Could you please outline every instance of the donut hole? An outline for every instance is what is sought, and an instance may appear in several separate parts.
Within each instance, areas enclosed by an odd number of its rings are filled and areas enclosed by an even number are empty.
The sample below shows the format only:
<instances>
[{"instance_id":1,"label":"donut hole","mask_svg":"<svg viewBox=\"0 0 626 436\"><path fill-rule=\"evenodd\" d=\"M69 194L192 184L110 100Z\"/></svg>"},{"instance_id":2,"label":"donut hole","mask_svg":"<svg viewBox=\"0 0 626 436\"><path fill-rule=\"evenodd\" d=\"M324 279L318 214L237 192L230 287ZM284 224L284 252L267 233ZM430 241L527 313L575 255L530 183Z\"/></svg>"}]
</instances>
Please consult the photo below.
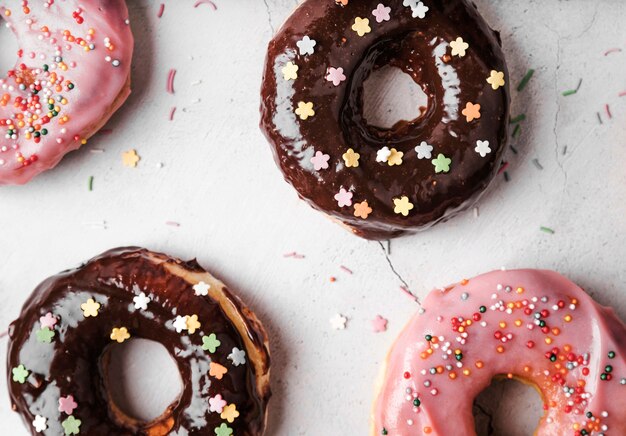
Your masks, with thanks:
<instances>
[{"instance_id":1,"label":"donut hole","mask_svg":"<svg viewBox=\"0 0 626 436\"><path fill-rule=\"evenodd\" d=\"M145 423L150 422L162 416L167 409L180 398L183 390L183 385L179 370L175 361L163 345L154 341L143 339L133 339L120 344L114 344L105 351L105 386L107 393L117 409L131 419Z\"/></svg>"},{"instance_id":2,"label":"donut hole","mask_svg":"<svg viewBox=\"0 0 626 436\"><path fill-rule=\"evenodd\" d=\"M7 22L3 20L0 15L0 47L2 47L2 52L0 55L0 77L4 77L8 71L14 68L15 66L18 49L18 42L12 30L7 26Z\"/></svg>"},{"instance_id":3,"label":"donut hole","mask_svg":"<svg viewBox=\"0 0 626 436\"><path fill-rule=\"evenodd\" d=\"M516 380L499 377L492 380L491 384L476 397L473 406L473 410L475 421L475 428L477 436L525 436L534 434L537 426L543 415L543 402L537 389L532 386Z\"/></svg>"},{"instance_id":4,"label":"donut hole","mask_svg":"<svg viewBox=\"0 0 626 436\"><path fill-rule=\"evenodd\" d=\"M428 105L428 97L420 84L416 83L411 76L407 74L397 67L386 65L380 68L373 70L363 84L363 116L367 125L382 129L392 129L400 123L413 121L418 119L426 112Z\"/></svg>"}]
</instances>

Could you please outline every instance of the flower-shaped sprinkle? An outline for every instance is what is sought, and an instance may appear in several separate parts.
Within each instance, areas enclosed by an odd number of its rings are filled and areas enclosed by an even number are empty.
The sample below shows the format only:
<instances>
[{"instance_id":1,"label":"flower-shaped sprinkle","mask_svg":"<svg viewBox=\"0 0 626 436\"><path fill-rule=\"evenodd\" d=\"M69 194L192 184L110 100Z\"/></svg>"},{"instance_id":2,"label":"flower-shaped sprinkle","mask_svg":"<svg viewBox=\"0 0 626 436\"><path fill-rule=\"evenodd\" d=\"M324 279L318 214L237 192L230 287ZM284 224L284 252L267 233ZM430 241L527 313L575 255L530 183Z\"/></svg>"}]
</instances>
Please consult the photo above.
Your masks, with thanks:
<instances>
[{"instance_id":1,"label":"flower-shaped sprinkle","mask_svg":"<svg viewBox=\"0 0 626 436\"><path fill-rule=\"evenodd\" d=\"M331 325L334 330L345 330L347 322L347 318L339 313L329 320Z\"/></svg>"},{"instance_id":2,"label":"flower-shaped sprinkle","mask_svg":"<svg viewBox=\"0 0 626 436\"><path fill-rule=\"evenodd\" d=\"M372 13L376 19L377 23L380 23L384 21L389 21L390 17L391 7L386 7L383 3L379 3L376 8L376 9L372 11Z\"/></svg>"},{"instance_id":3,"label":"flower-shaped sprinkle","mask_svg":"<svg viewBox=\"0 0 626 436\"><path fill-rule=\"evenodd\" d=\"M467 49L469 48L469 44L464 41L463 38L459 37L454 41L450 42L450 46L452 49L451 53L453 57L454 56L464 57L466 54Z\"/></svg>"},{"instance_id":4,"label":"flower-shaped sprinkle","mask_svg":"<svg viewBox=\"0 0 626 436\"><path fill-rule=\"evenodd\" d=\"M415 9L417 6L419 2L419 0L404 0L403 2L403 6L408 7L412 8L410 9Z\"/></svg>"},{"instance_id":5,"label":"flower-shaped sprinkle","mask_svg":"<svg viewBox=\"0 0 626 436\"><path fill-rule=\"evenodd\" d=\"M47 418L44 417L40 415L36 415L34 420L32 422L33 427L34 427L36 432L39 433L44 432L47 428Z\"/></svg>"},{"instance_id":6,"label":"flower-shaped sprinkle","mask_svg":"<svg viewBox=\"0 0 626 436\"><path fill-rule=\"evenodd\" d=\"M487 80L487 82L491 85L493 90L496 90L505 85L504 72L500 72L493 70L492 70L490 74L490 76Z\"/></svg>"},{"instance_id":7,"label":"flower-shaped sprinkle","mask_svg":"<svg viewBox=\"0 0 626 436\"><path fill-rule=\"evenodd\" d=\"M400 214L406 217L413 208L414 210L414 205L410 202L408 196L402 196L401 198L397 198L393 200L394 204L394 211L396 214Z\"/></svg>"},{"instance_id":8,"label":"flower-shaped sprinkle","mask_svg":"<svg viewBox=\"0 0 626 436\"><path fill-rule=\"evenodd\" d=\"M379 162L383 163L388 161L388 160L391 155L391 150L386 146L377 151L376 161Z\"/></svg>"},{"instance_id":9,"label":"flower-shaped sprinkle","mask_svg":"<svg viewBox=\"0 0 626 436\"><path fill-rule=\"evenodd\" d=\"M45 327L36 332L36 336L38 341L44 343L51 343L55 335L55 331L49 328L49 327Z\"/></svg>"},{"instance_id":10,"label":"flower-shaped sprinkle","mask_svg":"<svg viewBox=\"0 0 626 436\"><path fill-rule=\"evenodd\" d=\"M298 107L295 109L295 113L299 116L301 120L306 120L310 117L312 117L316 114L313 108L313 103L311 102L302 102L302 101L298 103Z\"/></svg>"},{"instance_id":11,"label":"flower-shaped sprinkle","mask_svg":"<svg viewBox=\"0 0 626 436\"><path fill-rule=\"evenodd\" d=\"M326 80L333 83L334 86L339 86L342 82L346 80L346 77L344 73L344 69L341 67L329 67L327 71Z\"/></svg>"},{"instance_id":12,"label":"flower-shaped sprinkle","mask_svg":"<svg viewBox=\"0 0 626 436\"><path fill-rule=\"evenodd\" d=\"M390 151L390 155L388 158L387 162L389 166L394 166L394 165L398 166L402 164L402 160L404 153L396 150L397 149L393 148Z\"/></svg>"},{"instance_id":13,"label":"flower-shaped sprinkle","mask_svg":"<svg viewBox=\"0 0 626 436\"><path fill-rule=\"evenodd\" d=\"M226 406L227 402L223 400L221 394L218 394L214 397L209 398L209 411L213 412L222 413L224 406Z\"/></svg>"},{"instance_id":14,"label":"flower-shaped sprinkle","mask_svg":"<svg viewBox=\"0 0 626 436\"><path fill-rule=\"evenodd\" d=\"M387 329L388 320L384 318L380 315L377 315L371 322L372 328L375 333L378 333L385 332Z\"/></svg>"},{"instance_id":15,"label":"flower-shaped sprinkle","mask_svg":"<svg viewBox=\"0 0 626 436\"><path fill-rule=\"evenodd\" d=\"M73 395L69 395L65 397L60 397L58 401L59 406L58 407L58 411L64 413L68 415L72 415L73 412L77 407L78 406L74 399Z\"/></svg>"},{"instance_id":16,"label":"flower-shaped sprinkle","mask_svg":"<svg viewBox=\"0 0 626 436\"><path fill-rule=\"evenodd\" d=\"M304 36L301 40L296 43L296 44L299 49L300 55L304 56L305 55L312 55L314 52L314 48L316 45L316 41L312 39L308 36Z\"/></svg>"},{"instance_id":17,"label":"flower-shaped sprinkle","mask_svg":"<svg viewBox=\"0 0 626 436\"><path fill-rule=\"evenodd\" d=\"M359 165L360 154L355 152L352 148L349 148L342 156L342 157L345 163L346 167L358 167Z\"/></svg>"},{"instance_id":18,"label":"flower-shaped sprinkle","mask_svg":"<svg viewBox=\"0 0 626 436\"><path fill-rule=\"evenodd\" d=\"M214 353L221 344L221 343L217 338L216 334L215 333L211 333L210 335L202 337L202 349L205 351L209 351L210 353Z\"/></svg>"},{"instance_id":19,"label":"flower-shaped sprinkle","mask_svg":"<svg viewBox=\"0 0 626 436\"><path fill-rule=\"evenodd\" d=\"M101 306L99 302L98 304L93 298L89 298L85 303L81 304L81 309L85 318L92 317L96 317Z\"/></svg>"},{"instance_id":20,"label":"flower-shaped sprinkle","mask_svg":"<svg viewBox=\"0 0 626 436\"><path fill-rule=\"evenodd\" d=\"M147 296L144 292L142 292L137 296L133 297L134 307L137 310L147 310L147 304L151 302L151 298Z\"/></svg>"},{"instance_id":21,"label":"flower-shaped sprinkle","mask_svg":"<svg viewBox=\"0 0 626 436\"><path fill-rule=\"evenodd\" d=\"M210 368L209 372L210 376L214 377L219 380L221 380L226 373L228 372L227 368L220 364L215 362L210 362Z\"/></svg>"},{"instance_id":22,"label":"flower-shaped sprinkle","mask_svg":"<svg viewBox=\"0 0 626 436\"><path fill-rule=\"evenodd\" d=\"M470 102L468 102L462 112L462 113L466 118L466 122L470 122L481 117L481 105L479 104L474 104Z\"/></svg>"},{"instance_id":23,"label":"flower-shaped sprinkle","mask_svg":"<svg viewBox=\"0 0 626 436\"><path fill-rule=\"evenodd\" d=\"M367 34L371 32L371 28L369 25L369 20L370 19L366 18L357 17L356 19L355 17L355 22L352 27L352 30L356 32L358 36L362 37Z\"/></svg>"},{"instance_id":24,"label":"flower-shaped sprinkle","mask_svg":"<svg viewBox=\"0 0 626 436\"><path fill-rule=\"evenodd\" d=\"M420 145L415 148L415 150L417 154L418 159L431 159L432 155L433 146L424 141L422 141Z\"/></svg>"},{"instance_id":25,"label":"flower-shaped sprinkle","mask_svg":"<svg viewBox=\"0 0 626 436\"><path fill-rule=\"evenodd\" d=\"M244 350L241 350L234 346L231 352L227 357L232 363L234 366L238 366L242 365L246 363L246 354Z\"/></svg>"},{"instance_id":26,"label":"flower-shaped sprinkle","mask_svg":"<svg viewBox=\"0 0 626 436\"><path fill-rule=\"evenodd\" d=\"M47 327L51 329L55 326L57 322L57 318L50 312L47 312L44 316L40 317L40 321L42 328Z\"/></svg>"},{"instance_id":27,"label":"flower-shaped sprinkle","mask_svg":"<svg viewBox=\"0 0 626 436\"><path fill-rule=\"evenodd\" d=\"M413 18L417 18L424 19L429 9L428 7L424 5L424 3L420 1L415 7L412 7L412 14Z\"/></svg>"},{"instance_id":28,"label":"flower-shaped sprinkle","mask_svg":"<svg viewBox=\"0 0 626 436\"><path fill-rule=\"evenodd\" d=\"M72 435L76 435L80 433L81 420L77 419L72 416L70 416L62 422L62 426L64 430L66 436Z\"/></svg>"},{"instance_id":29,"label":"flower-shaped sprinkle","mask_svg":"<svg viewBox=\"0 0 626 436\"><path fill-rule=\"evenodd\" d=\"M236 405L234 404L229 404L228 406L224 407L224 408L220 416L221 418L226 420L230 423L234 422L235 419L240 415L238 411L236 409Z\"/></svg>"},{"instance_id":30,"label":"flower-shaped sprinkle","mask_svg":"<svg viewBox=\"0 0 626 436\"><path fill-rule=\"evenodd\" d=\"M185 316L182 316L178 315L173 323L173 327L174 327L177 333L181 333L183 330L187 330L187 320Z\"/></svg>"},{"instance_id":31,"label":"flower-shaped sprinkle","mask_svg":"<svg viewBox=\"0 0 626 436\"><path fill-rule=\"evenodd\" d=\"M192 287L196 296L207 296L209 292L210 287L211 286L203 281L201 281Z\"/></svg>"},{"instance_id":32,"label":"flower-shaped sprinkle","mask_svg":"<svg viewBox=\"0 0 626 436\"><path fill-rule=\"evenodd\" d=\"M329 168L329 164L330 156L327 154L322 153L321 151L317 151L314 156L310 159L310 161L313 165L315 170L318 171Z\"/></svg>"},{"instance_id":33,"label":"flower-shaped sprinkle","mask_svg":"<svg viewBox=\"0 0 626 436\"><path fill-rule=\"evenodd\" d=\"M372 209L369 205L367 201L364 201L360 203L356 203L354 206L354 216L359 218L366 219L367 219L370 214L372 213Z\"/></svg>"},{"instance_id":34,"label":"flower-shaped sprinkle","mask_svg":"<svg viewBox=\"0 0 626 436\"><path fill-rule=\"evenodd\" d=\"M489 141L484 141L478 140L476 143L475 152L479 154L483 158L487 156L493 150L491 150Z\"/></svg>"},{"instance_id":35,"label":"flower-shaped sprinkle","mask_svg":"<svg viewBox=\"0 0 626 436\"><path fill-rule=\"evenodd\" d=\"M186 317L186 324L189 334L191 334L195 333L195 331L201 327L201 323L198 321L198 317L196 314L189 316Z\"/></svg>"},{"instance_id":36,"label":"flower-shaped sprinkle","mask_svg":"<svg viewBox=\"0 0 626 436\"><path fill-rule=\"evenodd\" d=\"M352 203L353 193L345 190L344 188L341 188L339 192L334 197L334 198L337 202L339 207L348 207L352 205Z\"/></svg>"},{"instance_id":37,"label":"flower-shaped sprinkle","mask_svg":"<svg viewBox=\"0 0 626 436\"><path fill-rule=\"evenodd\" d=\"M12 369L12 380L21 384L25 383L30 373L25 367L22 363L20 365Z\"/></svg>"},{"instance_id":38,"label":"flower-shaped sprinkle","mask_svg":"<svg viewBox=\"0 0 626 436\"><path fill-rule=\"evenodd\" d=\"M298 75L297 73L299 69L297 65L292 62L288 62L281 70L285 80L290 81L288 80L293 80L297 79Z\"/></svg>"},{"instance_id":39,"label":"flower-shaped sprinkle","mask_svg":"<svg viewBox=\"0 0 626 436\"><path fill-rule=\"evenodd\" d=\"M218 427L214 428L215 435L218 436L230 436L233 434L233 430L224 423L223 423ZM347 4L347 0L345 0L346 2Z\"/></svg>"},{"instance_id":40,"label":"flower-shaped sprinkle","mask_svg":"<svg viewBox=\"0 0 626 436\"><path fill-rule=\"evenodd\" d=\"M436 174L437 173L446 173L450 171L450 165L452 161L451 159L446 157L445 155L440 153L437 157L436 159L432 160L432 164L434 165Z\"/></svg>"},{"instance_id":41,"label":"flower-shaped sprinkle","mask_svg":"<svg viewBox=\"0 0 626 436\"><path fill-rule=\"evenodd\" d=\"M132 149L124 152L123 151L122 158L123 165L128 167L135 168L140 160L140 158L137 153L136 150Z\"/></svg>"},{"instance_id":42,"label":"flower-shaped sprinkle","mask_svg":"<svg viewBox=\"0 0 626 436\"><path fill-rule=\"evenodd\" d=\"M126 340L130 338L130 335L126 327L122 327L118 328L113 328L111 333L110 335L110 339L117 342L118 343L122 343Z\"/></svg>"}]
</instances>

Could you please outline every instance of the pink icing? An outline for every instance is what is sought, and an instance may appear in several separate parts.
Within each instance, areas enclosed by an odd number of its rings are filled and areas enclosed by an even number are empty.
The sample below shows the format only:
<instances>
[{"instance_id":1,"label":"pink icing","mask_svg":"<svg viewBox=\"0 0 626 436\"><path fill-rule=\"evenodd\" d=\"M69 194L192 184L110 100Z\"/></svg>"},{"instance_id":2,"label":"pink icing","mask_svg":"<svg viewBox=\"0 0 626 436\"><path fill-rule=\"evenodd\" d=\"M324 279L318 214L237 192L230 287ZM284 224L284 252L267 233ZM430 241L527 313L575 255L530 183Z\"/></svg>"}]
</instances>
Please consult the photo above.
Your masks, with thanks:
<instances>
[{"instance_id":1,"label":"pink icing","mask_svg":"<svg viewBox=\"0 0 626 436\"><path fill-rule=\"evenodd\" d=\"M578 436L583 428L591 435L626 435L626 326L617 318L612 309L598 305L580 288L556 272L535 270L495 271L430 294L424 302L423 311L411 320L390 351L372 416L372 435L402 436L428 434L435 435L475 435L472 410L473 399L490 384L494 376L503 375L516 377L536 385L545 401L546 412L537 429L537 435ZM569 397L564 388L574 388ZM472 323L459 329L469 319ZM461 354L459 359L455 358L457 349Z\"/></svg>"},{"instance_id":2,"label":"pink icing","mask_svg":"<svg viewBox=\"0 0 626 436\"><path fill-rule=\"evenodd\" d=\"M129 91L125 85L129 76L133 47L133 38L128 21L128 12L124 0L40 0L34 1L0 0L0 14L14 32L20 48L15 68L6 75L0 75L0 185L26 183L38 174L55 166L65 154L80 147L87 136L104 123L126 99ZM53 98L55 107L60 109L56 116L49 116L48 98ZM25 78L26 89L20 89L17 78ZM35 95L30 87L35 85L42 86ZM29 133L30 126L39 129ZM20 118L25 123L19 126ZM39 97L39 105L34 99ZM41 135L36 139L35 132ZM45 122L47 115L51 120Z\"/></svg>"}]
</instances>

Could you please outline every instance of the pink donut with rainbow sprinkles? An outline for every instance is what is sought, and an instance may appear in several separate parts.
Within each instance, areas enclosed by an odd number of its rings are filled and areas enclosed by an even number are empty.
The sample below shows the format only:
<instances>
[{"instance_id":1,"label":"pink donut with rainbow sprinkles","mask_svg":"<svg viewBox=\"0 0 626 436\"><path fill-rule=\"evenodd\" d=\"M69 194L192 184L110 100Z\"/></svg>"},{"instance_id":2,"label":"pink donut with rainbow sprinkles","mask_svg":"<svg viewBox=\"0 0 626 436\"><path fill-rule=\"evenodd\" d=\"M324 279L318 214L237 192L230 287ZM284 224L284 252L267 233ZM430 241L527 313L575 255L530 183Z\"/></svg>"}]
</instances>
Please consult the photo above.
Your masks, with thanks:
<instances>
[{"instance_id":1,"label":"pink donut with rainbow sprinkles","mask_svg":"<svg viewBox=\"0 0 626 436\"><path fill-rule=\"evenodd\" d=\"M537 428L536 436L626 436L626 327L611 309L599 305L579 287L555 272L538 270L517 270L492 272L431 293L425 301L419 314L410 321L393 346L387 358L372 415L371 434L392 436L409 435L475 435L472 405L474 398L489 385L494 377L514 378L533 386L539 391L544 403L544 414Z\"/></svg>"},{"instance_id":2,"label":"pink donut with rainbow sprinkles","mask_svg":"<svg viewBox=\"0 0 626 436\"><path fill-rule=\"evenodd\" d=\"M0 15L17 38L19 48L15 66L4 75L0 74L0 185L23 184L42 172L56 166L65 154L80 147L107 122L111 115L124 103L130 92L130 70L133 47L133 37L129 26L128 11L124 0L0 0Z\"/></svg>"}]
</instances>

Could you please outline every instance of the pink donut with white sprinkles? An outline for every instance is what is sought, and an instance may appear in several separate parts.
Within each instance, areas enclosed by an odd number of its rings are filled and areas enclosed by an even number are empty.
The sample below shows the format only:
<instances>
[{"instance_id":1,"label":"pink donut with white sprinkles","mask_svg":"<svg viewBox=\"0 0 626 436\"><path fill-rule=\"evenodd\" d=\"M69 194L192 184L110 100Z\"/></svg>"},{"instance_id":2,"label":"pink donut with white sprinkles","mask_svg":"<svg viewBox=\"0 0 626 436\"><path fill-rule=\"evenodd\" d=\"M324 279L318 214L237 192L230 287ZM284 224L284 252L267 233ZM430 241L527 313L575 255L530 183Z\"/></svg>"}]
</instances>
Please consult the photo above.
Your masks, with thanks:
<instances>
[{"instance_id":1,"label":"pink donut with white sprinkles","mask_svg":"<svg viewBox=\"0 0 626 436\"><path fill-rule=\"evenodd\" d=\"M419 314L412 319L394 344L387 358L372 415L371 434L392 436L423 435L475 435L472 400L497 377L513 378L534 386L540 393L544 402L544 414L536 430L536 436L622 436L626 433L626 327L611 309L599 305L579 287L555 272L539 270L493 271L492 272L431 293L425 301Z\"/></svg>"},{"instance_id":2,"label":"pink donut with white sprinkles","mask_svg":"<svg viewBox=\"0 0 626 436\"><path fill-rule=\"evenodd\" d=\"M0 185L24 184L40 173L56 166L65 154L80 147L107 122L110 117L126 100L130 92L130 71L133 48L133 37L129 26L128 11L124 0L0 0L0 15L17 38L19 48L15 67L0 77Z\"/></svg>"}]
</instances>

